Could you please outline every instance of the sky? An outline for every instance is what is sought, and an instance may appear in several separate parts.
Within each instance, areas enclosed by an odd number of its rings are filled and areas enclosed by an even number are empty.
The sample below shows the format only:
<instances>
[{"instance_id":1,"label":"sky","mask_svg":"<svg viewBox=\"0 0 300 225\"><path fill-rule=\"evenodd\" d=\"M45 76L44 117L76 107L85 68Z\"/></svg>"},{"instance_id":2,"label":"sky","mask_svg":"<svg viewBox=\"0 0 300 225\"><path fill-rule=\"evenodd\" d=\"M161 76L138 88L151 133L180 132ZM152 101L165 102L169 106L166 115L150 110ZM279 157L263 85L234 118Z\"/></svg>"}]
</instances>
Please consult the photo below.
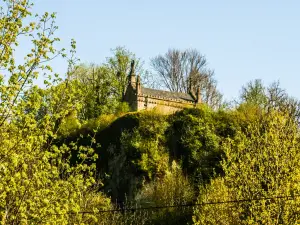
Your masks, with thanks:
<instances>
[{"instance_id":1,"label":"sky","mask_svg":"<svg viewBox=\"0 0 300 225\"><path fill-rule=\"evenodd\" d=\"M40 13L45 11L52 12L57 12L57 24L59 28L57 34L62 40L62 45L67 46L73 37L77 42L77 54L83 63L95 63L99 64L105 61L105 58L111 55L111 49L120 46L124 46L145 61L145 68L150 69L149 60L159 54L163 54L170 48L184 49L189 48L195 48L205 55L208 61L208 67L215 70L215 78L218 83L218 88L228 101L238 97L242 86L254 79L262 79L266 85L274 81L280 81L282 87L291 95L300 99L300 93L298 85L300 80L300 12L300 0L285 1L281 0L254 0L250 1L232 0L213 0L209 1L199 0L126 0L34 0L35 4L33 11ZM62 73L66 70L65 62L58 60L52 63L55 70Z\"/></svg>"}]
</instances>

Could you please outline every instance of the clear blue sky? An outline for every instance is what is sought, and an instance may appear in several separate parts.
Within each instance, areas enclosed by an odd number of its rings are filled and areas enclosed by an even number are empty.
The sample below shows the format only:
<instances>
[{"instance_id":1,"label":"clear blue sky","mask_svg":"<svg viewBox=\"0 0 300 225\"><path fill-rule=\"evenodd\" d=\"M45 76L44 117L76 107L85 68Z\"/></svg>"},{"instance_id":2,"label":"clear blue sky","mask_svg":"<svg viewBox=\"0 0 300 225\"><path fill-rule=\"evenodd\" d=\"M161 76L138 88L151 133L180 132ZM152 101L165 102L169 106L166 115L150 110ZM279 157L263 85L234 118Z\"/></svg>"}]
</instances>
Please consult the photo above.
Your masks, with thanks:
<instances>
[{"instance_id":1,"label":"clear blue sky","mask_svg":"<svg viewBox=\"0 0 300 225\"><path fill-rule=\"evenodd\" d=\"M209 62L209 67L215 70L218 87L228 100L238 96L241 86L253 79L260 78L267 84L277 80L281 81L281 86L287 90L290 95L300 98L299 84L300 68L300 0L287 1L279 0L254 0L250 1L232 0L207 1L201 0L147 0L50 0L35 0L34 11L39 12L47 11L58 13L57 23L59 27L58 35L63 39L63 43L67 45L72 37L76 39L78 48L78 55L82 62L102 63L110 53L110 49L119 46L124 46L133 52L144 60L146 68L149 67L149 59L159 54L165 53L169 48L196 48L206 56ZM56 71L63 72L65 68L63 62L59 61L54 63Z\"/></svg>"}]
</instances>

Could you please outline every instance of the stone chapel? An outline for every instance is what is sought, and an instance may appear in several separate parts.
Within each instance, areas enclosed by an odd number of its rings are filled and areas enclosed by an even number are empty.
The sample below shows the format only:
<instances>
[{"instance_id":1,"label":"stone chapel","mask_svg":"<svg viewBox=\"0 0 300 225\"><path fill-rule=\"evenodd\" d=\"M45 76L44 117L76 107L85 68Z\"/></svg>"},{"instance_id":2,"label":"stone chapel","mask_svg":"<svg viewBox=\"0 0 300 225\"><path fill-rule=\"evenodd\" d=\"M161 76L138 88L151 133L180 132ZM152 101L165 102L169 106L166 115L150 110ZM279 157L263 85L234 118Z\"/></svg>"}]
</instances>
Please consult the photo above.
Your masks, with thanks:
<instances>
[{"instance_id":1,"label":"stone chapel","mask_svg":"<svg viewBox=\"0 0 300 225\"><path fill-rule=\"evenodd\" d=\"M187 93L173 92L166 91L147 88L143 87L141 84L140 76L136 76L134 69L134 61L132 61L131 66L131 70L128 76L128 84L124 96L124 101L128 103L132 111L136 111L145 110L156 108L160 110L165 113L172 113L176 111L181 110L184 108L188 108L195 107L196 105L201 103L201 98L200 89L198 89L196 95L192 93L188 94Z\"/></svg>"}]
</instances>

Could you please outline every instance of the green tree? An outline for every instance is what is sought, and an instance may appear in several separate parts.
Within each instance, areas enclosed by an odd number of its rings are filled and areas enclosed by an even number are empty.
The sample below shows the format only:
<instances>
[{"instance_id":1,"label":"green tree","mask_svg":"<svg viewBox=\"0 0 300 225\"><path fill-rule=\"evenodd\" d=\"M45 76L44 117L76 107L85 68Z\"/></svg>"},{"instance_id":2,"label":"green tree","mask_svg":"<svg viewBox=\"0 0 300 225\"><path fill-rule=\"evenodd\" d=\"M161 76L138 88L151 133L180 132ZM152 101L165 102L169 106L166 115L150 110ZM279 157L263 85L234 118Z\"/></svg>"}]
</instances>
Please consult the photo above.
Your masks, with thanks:
<instances>
[{"instance_id":1,"label":"green tree","mask_svg":"<svg viewBox=\"0 0 300 225\"><path fill-rule=\"evenodd\" d=\"M194 195L194 190L187 177L183 174L182 170L178 164L174 160L169 169L167 169L165 175L157 178L151 182L144 185L142 189L139 192L136 197L137 204L142 207L152 207L169 206L176 205L189 204L193 201ZM157 211L157 210L154 211L149 219L149 224L186 224L191 221L192 213L190 208L168 208Z\"/></svg>"},{"instance_id":2,"label":"green tree","mask_svg":"<svg viewBox=\"0 0 300 225\"><path fill-rule=\"evenodd\" d=\"M285 90L281 88L279 82L274 82L268 86L263 85L262 80L253 80L255 81L250 81L247 85L243 87L240 97L240 103L245 104L249 104L258 106L264 111L277 110L287 114L292 118L299 124L300 122L300 102L296 99L288 95L288 94Z\"/></svg>"},{"instance_id":3,"label":"green tree","mask_svg":"<svg viewBox=\"0 0 300 225\"><path fill-rule=\"evenodd\" d=\"M300 201L297 196L300 192L300 159L299 130L296 124L289 118L275 111L272 111L254 122L243 132L240 130L234 138L230 138L224 143L223 147L225 155L222 165L225 175L216 179L211 181L209 185L202 187L198 200L199 203L209 202L238 201L225 204L211 204L195 207L193 220L195 224L299 224L300 219L298 212ZM275 198L278 197L293 196L284 198ZM245 201L237 202L245 199L250 201ZM254 200L268 198L264 200Z\"/></svg>"},{"instance_id":4,"label":"green tree","mask_svg":"<svg viewBox=\"0 0 300 225\"><path fill-rule=\"evenodd\" d=\"M267 101L266 87L263 84L261 80L257 79L253 81L248 82L246 86L242 87L242 91L240 97L241 98L243 102L245 102L257 105L262 106L266 105Z\"/></svg>"},{"instance_id":5,"label":"green tree","mask_svg":"<svg viewBox=\"0 0 300 225\"><path fill-rule=\"evenodd\" d=\"M113 78L117 81L116 90L116 91L121 98L125 93L128 81L127 78L129 74L132 60L136 61L135 62L135 72L140 75L143 75L142 62L139 58L137 58L135 54L131 52L124 47L118 47L112 50L113 56L107 58L106 62L104 65L108 68L110 73L115 77Z\"/></svg>"},{"instance_id":6,"label":"green tree","mask_svg":"<svg viewBox=\"0 0 300 225\"><path fill-rule=\"evenodd\" d=\"M0 200L0 216L2 224L48 224L91 223L97 220L95 216L76 214L87 207L83 204L90 188L94 183L93 172L95 167L87 165L86 161L94 161L96 156L90 147L83 147L74 143L69 148L65 145L58 147L53 144L58 134L57 122L63 119L73 110L78 110L81 106L80 102L74 102L74 87L67 81L63 83L63 91L57 92L52 88L60 79L58 75L52 73L52 69L48 63L51 59L60 56L66 57L65 51L55 49L54 45L60 40L54 36L57 27L55 23L55 14L46 13L40 16L32 17L32 3L27 0L3 0L0 11L0 28L1 32L0 43L0 66L2 73L0 77ZM31 50L19 65L14 58L14 52L18 50L19 39L28 41L31 45ZM93 210L110 207L109 202L106 198L99 195L98 205L94 203ZM36 80L41 74L45 75L43 80L48 90L43 90L33 85ZM77 153L82 160L79 164L70 167L72 151ZM71 55L68 59L71 71L74 60L73 53L75 53L76 42L72 41ZM51 91L51 98L47 97Z\"/></svg>"},{"instance_id":7,"label":"green tree","mask_svg":"<svg viewBox=\"0 0 300 225\"><path fill-rule=\"evenodd\" d=\"M198 108L186 109L179 112L170 117L170 121L171 126L168 131L170 155L175 159L180 161L183 169L193 180L196 183L208 182L214 175L214 173L223 173L220 165L221 157L223 153L221 150L220 145L223 139L229 136L234 136L238 126L236 123L234 118L229 113L222 111L215 112L208 107L204 105Z\"/></svg>"},{"instance_id":8,"label":"green tree","mask_svg":"<svg viewBox=\"0 0 300 225\"><path fill-rule=\"evenodd\" d=\"M130 70L130 65L132 60L135 60L135 71L140 75L144 74L142 68L142 61L135 56L136 55L123 47L118 47L112 50L112 56L108 57L107 58L105 63L98 65L93 64L89 65L85 65L83 64L76 67L71 76L73 82L78 82L77 87L83 94L82 98L84 99L85 105L79 113L79 117L84 120L98 117L99 115L106 114L115 113L121 110L129 110L122 101L128 82L128 77Z\"/></svg>"},{"instance_id":9,"label":"green tree","mask_svg":"<svg viewBox=\"0 0 300 225\"><path fill-rule=\"evenodd\" d=\"M81 65L76 67L76 68L72 75L72 83L76 84L78 92L78 94L81 93L80 96L84 103L84 104L77 116L82 120L86 120L90 119L95 118L103 114L107 114L116 113L122 99L121 95L117 92L116 88L119 84L107 67L102 65L101 66L91 65Z\"/></svg>"},{"instance_id":10,"label":"green tree","mask_svg":"<svg viewBox=\"0 0 300 225\"><path fill-rule=\"evenodd\" d=\"M163 176L168 168L169 160L168 154L165 143L165 138L164 133L167 128L168 124L166 120L166 117L153 110L154 111L147 111L128 115L127 118L131 120L127 122L125 117L123 123L137 123L138 124L130 129L121 128L122 132L120 139L120 146L118 150L116 146L110 145L108 150L110 153L110 157L106 160L111 164L108 172L111 176L108 184L111 191L112 196L122 200L124 200L126 195L129 200L133 199L137 191L141 186L143 180L152 180L156 177Z\"/></svg>"}]
</instances>

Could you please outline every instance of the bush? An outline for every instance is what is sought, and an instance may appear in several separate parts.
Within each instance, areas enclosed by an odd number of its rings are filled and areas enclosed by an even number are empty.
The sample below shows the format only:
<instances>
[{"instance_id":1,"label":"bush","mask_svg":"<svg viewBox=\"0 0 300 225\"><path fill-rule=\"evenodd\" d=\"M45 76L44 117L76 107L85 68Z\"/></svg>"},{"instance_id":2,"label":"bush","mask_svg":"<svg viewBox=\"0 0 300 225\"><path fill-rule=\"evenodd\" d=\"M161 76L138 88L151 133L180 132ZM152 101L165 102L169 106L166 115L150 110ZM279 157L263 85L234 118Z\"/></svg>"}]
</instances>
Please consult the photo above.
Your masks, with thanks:
<instances>
[{"instance_id":1,"label":"bush","mask_svg":"<svg viewBox=\"0 0 300 225\"><path fill-rule=\"evenodd\" d=\"M224 177L211 181L210 185L203 189L198 199L199 203L203 201L220 201L270 198L271 199L247 201L234 204L222 205L205 205L194 210L194 219L195 224L281 224L298 224L300 219L298 212L300 205L300 200L296 196L300 194L300 154L299 129L295 123L289 118L277 112L271 111L260 119L251 123L245 131L239 131L234 138L229 138L223 145L224 152L226 157L222 162L222 166L224 173Z\"/></svg>"},{"instance_id":2,"label":"bush","mask_svg":"<svg viewBox=\"0 0 300 225\"><path fill-rule=\"evenodd\" d=\"M136 197L136 200L141 207L156 207L165 206L184 205L188 204L192 202L194 197L194 191L192 186L187 178L183 174L181 169L174 160L171 167L168 171L167 169L165 176L154 179L151 183L145 184ZM153 210L152 214L149 220L148 224L185 224L191 220L192 214L191 208L181 207L177 207L173 208L165 208L157 210Z\"/></svg>"},{"instance_id":3,"label":"bush","mask_svg":"<svg viewBox=\"0 0 300 225\"><path fill-rule=\"evenodd\" d=\"M238 128L238 126L234 118L230 113L222 111L215 112L203 105L201 108L186 109L176 113L175 115L170 117L170 123L171 125L168 131L170 155L175 159L181 162L181 165L185 173L189 174L195 183L207 182L216 174L221 174L222 170L220 164L221 158L223 153L220 148L221 143L227 136L234 136Z\"/></svg>"},{"instance_id":4,"label":"bush","mask_svg":"<svg viewBox=\"0 0 300 225\"><path fill-rule=\"evenodd\" d=\"M107 149L108 165L106 172L110 175L107 181L107 189L111 192L112 196L117 197L118 200L125 200L125 194L130 202L142 184L142 180L151 180L158 176L163 176L168 167L169 160L168 153L165 147L165 131L168 125L165 116L163 116L154 112L140 112L138 113L131 113L119 120L124 124L118 124L125 127L126 118L130 118L129 122L134 123L133 121L136 121L136 126L131 129L117 128L122 131L118 141L110 144Z\"/></svg>"}]
</instances>

